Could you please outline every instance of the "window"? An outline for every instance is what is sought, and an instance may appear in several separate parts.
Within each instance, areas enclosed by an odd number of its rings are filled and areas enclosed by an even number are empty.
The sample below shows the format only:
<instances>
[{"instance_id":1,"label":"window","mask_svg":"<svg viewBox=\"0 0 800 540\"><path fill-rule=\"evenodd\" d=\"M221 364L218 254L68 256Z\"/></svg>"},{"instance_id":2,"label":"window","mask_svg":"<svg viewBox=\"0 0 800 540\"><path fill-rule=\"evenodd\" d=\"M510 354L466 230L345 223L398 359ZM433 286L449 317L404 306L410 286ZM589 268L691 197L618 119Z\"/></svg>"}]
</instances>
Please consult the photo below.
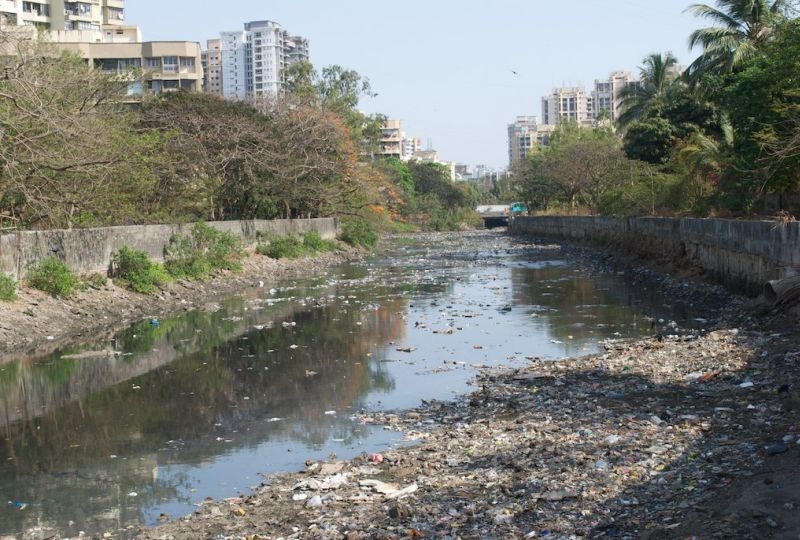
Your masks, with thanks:
<instances>
[{"instance_id":1,"label":"window","mask_svg":"<svg viewBox=\"0 0 800 540\"><path fill-rule=\"evenodd\" d=\"M178 56L164 56L162 60L163 67L163 71L170 73L177 73L179 69Z\"/></svg>"},{"instance_id":2,"label":"window","mask_svg":"<svg viewBox=\"0 0 800 540\"><path fill-rule=\"evenodd\" d=\"M195 58L193 57L182 57L181 60L181 67L187 69L193 69L195 66Z\"/></svg>"},{"instance_id":3,"label":"window","mask_svg":"<svg viewBox=\"0 0 800 540\"><path fill-rule=\"evenodd\" d=\"M157 57L152 57L150 58L146 58L145 60L145 64L148 69L159 69L161 66L161 59Z\"/></svg>"}]
</instances>

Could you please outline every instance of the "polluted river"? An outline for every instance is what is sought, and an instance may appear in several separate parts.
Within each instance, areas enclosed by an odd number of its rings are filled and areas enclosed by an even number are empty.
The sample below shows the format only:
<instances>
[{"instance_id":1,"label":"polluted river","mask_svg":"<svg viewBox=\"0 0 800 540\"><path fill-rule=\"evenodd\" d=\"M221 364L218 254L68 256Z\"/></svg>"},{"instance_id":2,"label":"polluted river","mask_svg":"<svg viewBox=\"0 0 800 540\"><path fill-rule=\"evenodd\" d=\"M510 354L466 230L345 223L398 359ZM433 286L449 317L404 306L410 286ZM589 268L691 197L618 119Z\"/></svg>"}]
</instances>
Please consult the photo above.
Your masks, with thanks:
<instances>
[{"instance_id":1,"label":"polluted river","mask_svg":"<svg viewBox=\"0 0 800 540\"><path fill-rule=\"evenodd\" d=\"M318 275L251 289L172 318L145 320L109 339L71 347L42 358L23 359L0 366L0 409L4 443L0 463L0 536L35 538L37 529L65 536L126 537L125 532L191 513L206 498L222 499L249 492L270 474L301 469L307 460L343 459L404 445L403 434L361 422L367 412L401 410L434 400L446 401L471 390L470 384L481 369L597 353L606 339L641 337L652 332L652 321L687 326L701 324L683 307L670 302L620 272L600 273L553 245L528 243L495 230L393 237L375 257L331 268Z\"/></svg>"}]
</instances>

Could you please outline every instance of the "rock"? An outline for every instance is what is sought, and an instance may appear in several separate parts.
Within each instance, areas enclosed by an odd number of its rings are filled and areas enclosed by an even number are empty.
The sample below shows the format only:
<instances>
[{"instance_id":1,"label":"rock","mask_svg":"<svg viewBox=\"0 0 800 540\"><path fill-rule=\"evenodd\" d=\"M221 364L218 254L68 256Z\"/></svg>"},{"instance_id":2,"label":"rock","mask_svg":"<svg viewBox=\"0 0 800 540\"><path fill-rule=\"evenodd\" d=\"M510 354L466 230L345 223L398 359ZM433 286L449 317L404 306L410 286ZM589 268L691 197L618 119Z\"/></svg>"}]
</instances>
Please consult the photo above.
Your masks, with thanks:
<instances>
[{"instance_id":1,"label":"rock","mask_svg":"<svg viewBox=\"0 0 800 540\"><path fill-rule=\"evenodd\" d=\"M765 452L767 456L781 454L788 451L789 447L785 442L779 442L775 443L765 446Z\"/></svg>"},{"instance_id":2,"label":"rock","mask_svg":"<svg viewBox=\"0 0 800 540\"><path fill-rule=\"evenodd\" d=\"M322 506L323 504L322 497L319 495L314 495L306 501L305 506L309 508L313 508Z\"/></svg>"}]
</instances>

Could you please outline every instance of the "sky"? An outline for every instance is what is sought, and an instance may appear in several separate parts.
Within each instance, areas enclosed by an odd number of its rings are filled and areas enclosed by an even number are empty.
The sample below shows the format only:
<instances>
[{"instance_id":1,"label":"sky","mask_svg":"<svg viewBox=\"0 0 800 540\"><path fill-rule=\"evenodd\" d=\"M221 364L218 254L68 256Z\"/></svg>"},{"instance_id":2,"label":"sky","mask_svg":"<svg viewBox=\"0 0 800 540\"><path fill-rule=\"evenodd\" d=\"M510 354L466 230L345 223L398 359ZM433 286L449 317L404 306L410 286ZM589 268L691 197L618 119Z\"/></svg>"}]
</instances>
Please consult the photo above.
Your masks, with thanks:
<instances>
[{"instance_id":1,"label":"sky","mask_svg":"<svg viewBox=\"0 0 800 540\"><path fill-rule=\"evenodd\" d=\"M437 149L440 160L474 165L483 164L499 171L508 166L508 126L519 116L534 116L541 122L541 98L559 86L583 86L590 92L596 79L606 78L611 71L624 70L637 75L645 55L672 52L684 66L700 53L688 49L688 35L707 23L684 10L697 0L432 0L408 0L390 3L371 0L284 0L276 3L259 0L229 0L211 3L194 0L126 0L126 23L140 26L144 41L198 41L204 49L207 39L219 37L220 31L241 30L245 22L270 19L292 34L309 39L310 60L317 70L337 64L368 78L376 97L364 97L358 107L363 111L402 120L404 135L421 139L424 148Z\"/></svg>"}]
</instances>

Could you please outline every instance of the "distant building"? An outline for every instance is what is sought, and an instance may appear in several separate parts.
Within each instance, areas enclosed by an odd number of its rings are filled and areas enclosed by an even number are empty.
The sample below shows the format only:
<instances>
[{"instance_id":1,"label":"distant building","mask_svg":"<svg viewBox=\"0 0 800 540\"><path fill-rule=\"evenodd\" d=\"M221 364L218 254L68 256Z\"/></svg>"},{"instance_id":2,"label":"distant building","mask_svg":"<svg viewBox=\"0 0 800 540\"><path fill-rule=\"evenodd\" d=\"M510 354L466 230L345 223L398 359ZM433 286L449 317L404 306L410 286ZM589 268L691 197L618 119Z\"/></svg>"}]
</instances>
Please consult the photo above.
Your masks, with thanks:
<instances>
[{"instance_id":1,"label":"distant building","mask_svg":"<svg viewBox=\"0 0 800 540\"><path fill-rule=\"evenodd\" d=\"M47 32L47 36L54 48L72 51L78 54L90 66L108 73L129 76L131 81L128 90L130 96L174 90L200 91L203 77L199 44L195 42L177 41L158 41L142 42L140 29L136 26L102 25L98 30L60 30ZM37 40L37 29L32 26L10 27L16 39ZM14 54L14 50L8 50L10 43L0 44L0 50L4 54Z\"/></svg>"},{"instance_id":2,"label":"distant building","mask_svg":"<svg viewBox=\"0 0 800 540\"><path fill-rule=\"evenodd\" d=\"M620 94L623 89L637 83L629 71L617 71L609 74L607 79L599 80L595 80L593 95L595 115L595 120L603 111L607 111L609 120L613 123L618 119L620 112L621 99Z\"/></svg>"},{"instance_id":3,"label":"distant building","mask_svg":"<svg viewBox=\"0 0 800 540\"><path fill-rule=\"evenodd\" d=\"M418 151L422 150L422 143L420 138L405 138L404 136L402 143L402 153L405 158L412 156Z\"/></svg>"},{"instance_id":4,"label":"distant building","mask_svg":"<svg viewBox=\"0 0 800 540\"><path fill-rule=\"evenodd\" d=\"M131 94L151 93L156 94L165 91L183 90L201 92L203 77L200 46L198 42L176 41L160 41L142 42L138 27L128 27L114 27L110 36L104 26L97 34L105 40L83 41L86 32L58 32L56 47L77 52L90 65L107 73L125 74L135 70L141 70L141 79L132 83L129 90ZM82 41L68 41L72 38Z\"/></svg>"},{"instance_id":5,"label":"distant building","mask_svg":"<svg viewBox=\"0 0 800 540\"><path fill-rule=\"evenodd\" d=\"M518 116L513 124L508 125L508 144L509 166L528 155L532 149L538 146L548 146L549 144L551 135L556 126L552 125L537 125L535 116Z\"/></svg>"},{"instance_id":6,"label":"distant building","mask_svg":"<svg viewBox=\"0 0 800 540\"><path fill-rule=\"evenodd\" d=\"M55 31L70 30L99 30L104 25L124 25L124 0L90 0L76 1L54 0L0 0L0 25L4 24L10 26L33 26L39 29Z\"/></svg>"},{"instance_id":7,"label":"distant building","mask_svg":"<svg viewBox=\"0 0 800 540\"><path fill-rule=\"evenodd\" d=\"M437 163L439 162L438 153L435 149L428 149L424 150L418 150L410 157L414 160L422 162L430 162Z\"/></svg>"},{"instance_id":8,"label":"distant building","mask_svg":"<svg viewBox=\"0 0 800 540\"><path fill-rule=\"evenodd\" d=\"M309 59L308 50L308 40L299 36L293 36L283 30L278 23L267 20L246 22L243 30L220 33L221 77L222 95L227 99L243 100L249 97L276 97L281 92L284 70L298 61Z\"/></svg>"},{"instance_id":9,"label":"distant building","mask_svg":"<svg viewBox=\"0 0 800 540\"><path fill-rule=\"evenodd\" d=\"M594 100L583 87L562 87L553 89L550 95L542 97L542 119L544 124L555 125L572 121L584 125L592 123L595 117Z\"/></svg>"},{"instance_id":10,"label":"distant building","mask_svg":"<svg viewBox=\"0 0 800 540\"><path fill-rule=\"evenodd\" d=\"M382 129L378 153L378 157L394 157L401 160L405 157L403 145L404 139L404 135L402 131L402 121L395 119L388 119Z\"/></svg>"},{"instance_id":11,"label":"distant building","mask_svg":"<svg viewBox=\"0 0 800 540\"><path fill-rule=\"evenodd\" d=\"M508 156L510 165L520 160L527 155L536 143L537 124L535 116L518 116L513 124L508 125Z\"/></svg>"},{"instance_id":12,"label":"distant building","mask_svg":"<svg viewBox=\"0 0 800 540\"><path fill-rule=\"evenodd\" d=\"M471 179L472 175L472 170L469 164L455 163L454 169L456 180L467 180Z\"/></svg>"},{"instance_id":13,"label":"distant building","mask_svg":"<svg viewBox=\"0 0 800 540\"><path fill-rule=\"evenodd\" d=\"M201 61L203 69L203 91L215 95L222 95L222 68L221 39L208 39L206 49L201 52Z\"/></svg>"}]
</instances>

